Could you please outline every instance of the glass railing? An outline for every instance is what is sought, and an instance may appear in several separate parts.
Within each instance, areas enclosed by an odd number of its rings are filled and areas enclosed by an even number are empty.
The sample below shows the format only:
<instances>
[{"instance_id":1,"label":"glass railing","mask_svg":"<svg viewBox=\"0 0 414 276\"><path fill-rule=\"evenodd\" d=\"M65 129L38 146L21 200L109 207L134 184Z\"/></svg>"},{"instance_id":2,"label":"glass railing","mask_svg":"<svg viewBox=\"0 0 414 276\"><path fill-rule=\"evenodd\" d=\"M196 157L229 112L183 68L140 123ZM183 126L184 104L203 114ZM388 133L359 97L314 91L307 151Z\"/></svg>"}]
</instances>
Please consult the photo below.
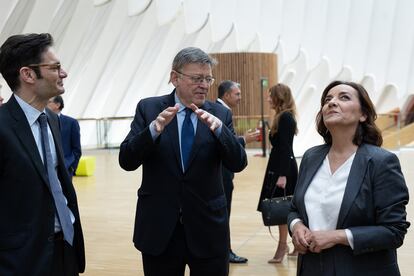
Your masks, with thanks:
<instances>
[{"instance_id":1,"label":"glass railing","mask_svg":"<svg viewBox=\"0 0 414 276\"><path fill-rule=\"evenodd\" d=\"M101 118L97 119L93 118L79 119L81 130L81 143L83 148L117 148L128 134L133 117L115 117ZM409 113L403 117L400 113L389 113L385 114L379 114L376 123L381 130L384 140L383 147L391 150L395 150L404 147L414 147L414 113ZM253 129L259 129L266 134L257 141L246 145L246 148L258 149L269 148L268 134L269 124L269 115L262 118L259 114L254 116L233 116L233 125L237 135L242 135L247 131ZM265 126L263 129L263 122Z\"/></svg>"},{"instance_id":2,"label":"glass railing","mask_svg":"<svg viewBox=\"0 0 414 276\"><path fill-rule=\"evenodd\" d=\"M401 148L414 148L414 113L407 113L403 115L400 112L381 114L378 115L377 124L382 132L383 140L383 147L392 150L397 150Z\"/></svg>"},{"instance_id":3,"label":"glass railing","mask_svg":"<svg viewBox=\"0 0 414 276\"><path fill-rule=\"evenodd\" d=\"M131 117L109 117L96 119L92 118L78 119L80 125L81 131L81 144L83 148L118 148L127 135L130 129L130 125L133 119L132 115Z\"/></svg>"}]
</instances>

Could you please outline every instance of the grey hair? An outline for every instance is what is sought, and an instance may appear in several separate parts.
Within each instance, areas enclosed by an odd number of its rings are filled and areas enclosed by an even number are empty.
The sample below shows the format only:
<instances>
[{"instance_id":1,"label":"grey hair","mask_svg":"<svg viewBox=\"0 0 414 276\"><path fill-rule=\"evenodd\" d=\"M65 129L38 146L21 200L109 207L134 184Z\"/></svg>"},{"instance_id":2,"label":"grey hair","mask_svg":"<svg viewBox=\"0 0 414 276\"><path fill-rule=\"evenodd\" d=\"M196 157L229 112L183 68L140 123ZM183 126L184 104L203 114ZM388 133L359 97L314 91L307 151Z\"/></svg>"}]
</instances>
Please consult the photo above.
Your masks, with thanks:
<instances>
[{"instance_id":1,"label":"grey hair","mask_svg":"<svg viewBox=\"0 0 414 276\"><path fill-rule=\"evenodd\" d=\"M172 66L172 70L180 70L187 64L197 63L200 64L207 64L211 66L212 67L218 63L217 60L210 56L206 53L200 49L195 47L187 47L178 52L173 61Z\"/></svg>"},{"instance_id":2,"label":"grey hair","mask_svg":"<svg viewBox=\"0 0 414 276\"><path fill-rule=\"evenodd\" d=\"M236 87L240 89L240 84L236 82L229 80L223 80L218 87L218 97L221 98L225 95L226 91L227 92L234 87Z\"/></svg>"}]
</instances>

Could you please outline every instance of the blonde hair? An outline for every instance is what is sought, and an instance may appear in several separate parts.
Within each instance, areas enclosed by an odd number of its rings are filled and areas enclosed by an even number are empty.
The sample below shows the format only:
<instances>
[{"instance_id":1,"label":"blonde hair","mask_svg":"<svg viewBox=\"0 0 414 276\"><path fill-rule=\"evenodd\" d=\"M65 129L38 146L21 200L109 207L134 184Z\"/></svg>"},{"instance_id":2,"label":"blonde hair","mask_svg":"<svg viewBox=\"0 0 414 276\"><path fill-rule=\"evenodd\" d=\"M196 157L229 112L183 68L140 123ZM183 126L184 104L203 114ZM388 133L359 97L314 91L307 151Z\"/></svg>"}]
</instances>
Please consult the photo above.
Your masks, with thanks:
<instances>
[{"instance_id":1,"label":"blonde hair","mask_svg":"<svg viewBox=\"0 0 414 276\"><path fill-rule=\"evenodd\" d=\"M285 112L290 112L296 122L296 107L295 102L292 95L291 90L286 84L279 83L269 88L269 94L272 101L275 107L275 115L274 115L270 130L270 134L273 136L278 132L278 128L281 115ZM295 126L295 134L297 134L298 130Z\"/></svg>"}]
</instances>

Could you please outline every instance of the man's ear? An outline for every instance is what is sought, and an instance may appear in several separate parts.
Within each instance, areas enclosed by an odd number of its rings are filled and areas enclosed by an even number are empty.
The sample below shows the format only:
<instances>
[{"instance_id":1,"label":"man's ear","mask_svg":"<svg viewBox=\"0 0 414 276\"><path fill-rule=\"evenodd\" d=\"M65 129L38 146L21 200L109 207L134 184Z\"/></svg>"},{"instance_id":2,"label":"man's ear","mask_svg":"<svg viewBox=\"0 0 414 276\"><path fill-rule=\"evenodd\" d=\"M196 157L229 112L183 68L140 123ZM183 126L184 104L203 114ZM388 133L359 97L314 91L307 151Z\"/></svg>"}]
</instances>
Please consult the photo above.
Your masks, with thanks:
<instances>
[{"instance_id":1,"label":"man's ear","mask_svg":"<svg viewBox=\"0 0 414 276\"><path fill-rule=\"evenodd\" d=\"M179 86L178 85L178 75L175 71L171 71L170 74L170 79L169 83L170 81L174 86L175 87Z\"/></svg>"},{"instance_id":2,"label":"man's ear","mask_svg":"<svg viewBox=\"0 0 414 276\"><path fill-rule=\"evenodd\" d=\"M19 73L21 81L31 84L33 84L37 78L36 74L33 70L28 67L22 67L21 69L20 67Z\"/></svg>"},{"instance_id":3,"label":"man's ear","mask_svg":"<svg viewBox=\"0 0 414 276\"><path fill-rule=\"evenodd\" d=\"M231 98L231 93L228 91L224 93L223 98L225 99L227 99Z\"/></svg>"}]
</instances>

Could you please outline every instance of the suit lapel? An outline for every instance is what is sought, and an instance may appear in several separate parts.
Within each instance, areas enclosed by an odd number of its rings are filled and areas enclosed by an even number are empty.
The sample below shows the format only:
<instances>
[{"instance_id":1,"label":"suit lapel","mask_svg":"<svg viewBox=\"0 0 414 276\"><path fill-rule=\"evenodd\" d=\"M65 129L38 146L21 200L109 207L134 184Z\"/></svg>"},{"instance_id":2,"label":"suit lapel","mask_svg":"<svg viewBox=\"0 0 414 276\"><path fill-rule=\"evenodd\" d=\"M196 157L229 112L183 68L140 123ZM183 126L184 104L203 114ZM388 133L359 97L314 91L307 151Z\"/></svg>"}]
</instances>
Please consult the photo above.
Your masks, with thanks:
<instances>
[{"instance_id":1,"label":"suit lapel","mask_svg":"<svg viewBox=\"0 0 414 276\"><path fill-rule=\"evenodd\" d=\"M366 154L366 147L362 144L358 149L355 155L348 178L338 218L337 228L342 226L348 213L349 213L351 207L359 191L361 186L364 179L365 174L370 158L368 154Z\"/></svg>"},{"instance_id":2,"label":"suit lapel","mask_svg":"<svg viewBox=\"0 0 414 276\"><path fill-rule=\"evenodd\" d=\"M197 153L205 141L205 138L211 135L211 130L202 121L198 119L194 142L192 148L190 155L189 162L189 166L190 168L192 162L197 154ZM209 102L205 102L204 106L200 107L204 110L210 113L213 113L212 108Z\"/></svg>"},{"instance_id":3,"label":"suit lapel","mask_svg":"<svg viewBox=\"0 0 414 276\"><path fill-rule=\"evenodd\" d=\"M176 158L177 164L178 164L180 168L182 168L181 163L181 158L179 142L178 129L177 116L174 116L173 120L167 125L164 131L169 137L169 139L168 139L171 143ZM161 112L165 109L170 106L174 106L175 104L174 93L175 95L175 90L169 95L168 95L162 103L159 112Z\"/></svg>"},{"instance_id":4,"label":"suit lapel","mask_svg":"<svg viewBox=\"0 0 414 276\"><path fill-rule=\"evenodd\" d=\"M33 134L27 120L26 116L14 97L12 96L9 101L10 101L9 109L12 116L15 120L13 127L17 137L32 161L35 167L45 184L48 186L48 183L45 168L38 150L37 145L34 139Z\"/></svg>"},{"instance_id":5,"label":"suit lapel","mask_svg":"<svg viewBox=\"0 0 414 276\"><path fill-rule=\"evenodd\" d=\"M62 148L61 135L59 135L59 130L60 124L59 117L55 115L48 109L46 109L46 113L48 120L49 126L51 130L53 137L55 145L55 149L58 163L58 170L59 174L58 177L62 188L64 192L64 194L66 194L67 188L67 183L62 175L65 173L66 169L64 162Z\"/></svg>"},{"instance_id":6,"label":"suit lapel","mask_svg":"<svg viewBox=\"0 0 414 276\"><path fill-rule=\"evenodd\" d=\"M56 154L57 154L58 163L59 167L63 166L64 168L63 154L61 151L62 147L61 136L59 133L60 122L58 117L53 117L53 116L50 110L46 109L46 114L48 118L49 127L50 127L53 137L55 145Z\"/></svg>"}]
</instances>

